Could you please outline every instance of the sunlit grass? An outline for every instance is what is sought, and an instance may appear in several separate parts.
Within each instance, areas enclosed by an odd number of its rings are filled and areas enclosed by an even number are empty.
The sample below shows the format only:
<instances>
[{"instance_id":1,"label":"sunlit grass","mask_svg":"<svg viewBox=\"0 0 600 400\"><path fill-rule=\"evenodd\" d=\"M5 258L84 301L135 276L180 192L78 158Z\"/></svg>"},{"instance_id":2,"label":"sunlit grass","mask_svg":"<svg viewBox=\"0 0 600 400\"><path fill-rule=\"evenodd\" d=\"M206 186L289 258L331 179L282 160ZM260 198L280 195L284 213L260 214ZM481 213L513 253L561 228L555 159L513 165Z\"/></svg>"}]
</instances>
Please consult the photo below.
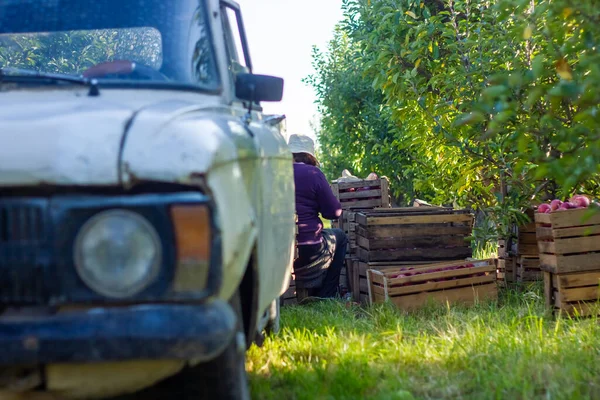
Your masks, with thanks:
<instances>
[{"instance_id":1,"label":"sunlit grass","mask_svg":"<svg viewBox=\"0 0 600 400\"><path fill-rule=\"evenodd\" d=\"M600 328L597 319L574 320L553 317L545 312L539 286L528 292L504 292L499 302L481 304L475 307L432 308L406 316L387 304L365 309L335 301L301 307L289 307L282 310L282 332L277 336L268 338L262 348L252 347L247 356L253 399L266 399L426 399L571 399L600 398Z\"/></svg>"}]
</instances>

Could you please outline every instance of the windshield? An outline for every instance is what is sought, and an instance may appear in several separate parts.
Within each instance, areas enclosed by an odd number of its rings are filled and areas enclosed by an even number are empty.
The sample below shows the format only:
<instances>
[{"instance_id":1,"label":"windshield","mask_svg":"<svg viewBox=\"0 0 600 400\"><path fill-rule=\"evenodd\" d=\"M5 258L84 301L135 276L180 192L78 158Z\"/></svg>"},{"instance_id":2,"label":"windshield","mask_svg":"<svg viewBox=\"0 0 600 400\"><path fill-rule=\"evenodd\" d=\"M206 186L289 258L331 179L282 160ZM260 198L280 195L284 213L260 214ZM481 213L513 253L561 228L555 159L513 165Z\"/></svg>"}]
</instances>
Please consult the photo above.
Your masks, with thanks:
<instances>
[{"instance_id":1,"label":"windshield","mask_svg":"<svg viewBox=\"0 0 600 400\"><path fill-rule=\"evenodd\" d=\"M17 75L21 72L58 73L98 79L101 85L170 86L176 85L193 86L200 89L215 90L219 88L219 79L203 0L0 0L0 66L7 75Z\"/></svg>"}]
</instances>

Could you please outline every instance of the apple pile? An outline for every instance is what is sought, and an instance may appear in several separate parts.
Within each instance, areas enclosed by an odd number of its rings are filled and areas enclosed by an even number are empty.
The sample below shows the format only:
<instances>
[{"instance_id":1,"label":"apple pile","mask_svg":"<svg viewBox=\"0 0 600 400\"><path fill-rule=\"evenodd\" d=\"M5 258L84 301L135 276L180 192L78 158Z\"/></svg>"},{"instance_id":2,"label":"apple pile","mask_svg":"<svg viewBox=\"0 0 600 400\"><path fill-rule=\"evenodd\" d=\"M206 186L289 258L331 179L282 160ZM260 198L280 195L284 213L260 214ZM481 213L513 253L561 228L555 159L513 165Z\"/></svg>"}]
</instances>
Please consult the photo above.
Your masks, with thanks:
<instances>
[{"instance_id":1,"label":"apple pile","mask_svg":"<svg viewBox=\"0 0 600 400\"><path fill-rule=\"evenodd\" d=\"M390 279L402 278L406 278L419 275L430 274L437 272L457 270L470 268L474 268L476 264L470 263L464 263L466 264L451 266L443 267L431 269L422 269L420 270L415 267L411 267L403 268L399 273L395 274L389 276ZM405 286L418 285L426 283L455 280L465 278L465 276L455 277L449 277L433 279L425 281L413 282L409 282L398 285L394 285L392 281L392 286ZM474 274L471 276L481 276L485 275L485 272L481 273Z\"/></svg>"},{"instance_id":2,"label":"apple pile","mask_svg":"<svg viewBox=\"0 0 600 400\"><path fill-rule=\"evenodd\" d=\"M537 208L537 213L550 213L558 211L562 211L572 209L588 208L592 203L588 197L584 195L579 194L572 196L569 200L564 202L558 199L554 199L549 203L544 203L540 204Z\"/></svg>"}]
</instances>

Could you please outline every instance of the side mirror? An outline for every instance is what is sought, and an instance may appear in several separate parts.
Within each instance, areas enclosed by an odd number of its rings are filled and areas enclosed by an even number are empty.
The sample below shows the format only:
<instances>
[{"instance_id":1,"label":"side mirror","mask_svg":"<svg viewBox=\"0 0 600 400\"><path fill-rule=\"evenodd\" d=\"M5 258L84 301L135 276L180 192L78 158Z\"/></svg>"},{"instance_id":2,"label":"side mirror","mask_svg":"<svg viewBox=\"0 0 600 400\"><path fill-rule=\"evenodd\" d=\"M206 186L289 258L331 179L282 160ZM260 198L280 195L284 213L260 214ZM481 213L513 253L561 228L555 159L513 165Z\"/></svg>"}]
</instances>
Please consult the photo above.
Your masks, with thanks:
<instances>
[{"instance_id":1,"label":"side mirror","mask_svg":"<svg viewBox=\"0 0 600 400\"><path fill-rule=\"evenodd\" d=\"M283 92L284 80L278 77L245 73L241 73L236 76L235 87L235 91L236 97L242 100L253 102L259 102L263 101L274 102L278 102L282 100Z\"/></svg>"}]
</instances>

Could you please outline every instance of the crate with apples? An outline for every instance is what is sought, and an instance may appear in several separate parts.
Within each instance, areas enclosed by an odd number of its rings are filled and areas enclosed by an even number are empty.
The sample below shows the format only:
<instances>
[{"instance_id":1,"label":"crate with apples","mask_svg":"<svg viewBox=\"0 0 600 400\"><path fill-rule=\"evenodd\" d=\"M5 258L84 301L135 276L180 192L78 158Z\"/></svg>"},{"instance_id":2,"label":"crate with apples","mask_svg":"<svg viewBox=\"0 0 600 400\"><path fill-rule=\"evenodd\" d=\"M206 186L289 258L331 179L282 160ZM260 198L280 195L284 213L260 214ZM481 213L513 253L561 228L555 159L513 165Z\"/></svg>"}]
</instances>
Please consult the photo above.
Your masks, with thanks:
<instances>
[{"instance_id":1,"label":"crate with apples","mask_svg":"<svg viewBox=\"0 0 600 400\"><path fill-rule=\"evenodd\" d=\"M426 264L429 262L401 262L365 262L355 258L349 259L348 268L350 284L353 300L365 304L369 304L369 293L367 275L367 271L372 270L385 271L387 270Z\"/></svg>"},{"instance_id":2,"label":"crate with apples","mask_svg":"<svg viewBox=\"0 0 600 400\"><path fill-rule=\"evenodd\" d=\"M570 315L589 315L595 313L598 305L600 276L600 205L583 195L576 195L567 201L555 200L549 203L540 204L535 215L536 230L538 246L540 255L540 267L544 275L545 298L547 306L559 312L564 312Z\"/></svg>"},{"instance_id":3,"label":"crate with apples","mask_svg":"<svg viewBox=\"0 0 600 400\"><path fill-rule=\"evenodd\" d=\"M385 177L379 177L372 172L366 179L359 179L355 177L342 177L331 183L331 189L340 202L343 209L387 208L391 207L391 201L389 193L389 180Z\"/></svg>"},{"instance_id":4,"label":"crate with apples","mask_svg":"<svg viewBox=\"0 0 600 400\"><path fill-rule=\"evenodd\" d=\"M367 270L367 275L370 303L376 303L391 302L404 311L413 311L425 306L430 302L446 304L473 304L479 301L497 299L498 293L496 279L496 267L493 259L485 259L483 260L464 260L440 263L400 266L383 270L374 268Z\"/></svg>"}]
</instances>

